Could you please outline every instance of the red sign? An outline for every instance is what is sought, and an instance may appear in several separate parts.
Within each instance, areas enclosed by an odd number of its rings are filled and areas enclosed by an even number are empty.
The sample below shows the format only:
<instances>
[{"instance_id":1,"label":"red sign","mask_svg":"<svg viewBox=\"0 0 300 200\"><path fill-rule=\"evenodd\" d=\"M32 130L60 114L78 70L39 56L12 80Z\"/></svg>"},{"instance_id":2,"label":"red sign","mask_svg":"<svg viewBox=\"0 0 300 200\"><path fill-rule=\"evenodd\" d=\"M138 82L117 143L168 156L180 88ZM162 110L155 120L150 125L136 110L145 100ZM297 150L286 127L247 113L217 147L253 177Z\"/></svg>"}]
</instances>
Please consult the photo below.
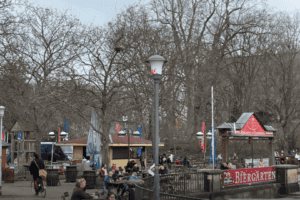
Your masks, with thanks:
<instances>
[{"instance_id":1,"label":"red sign","mask_svg":"<svg viewBox=\"0 0 300 200\"><path fill-rule=\"evenodd\" d=\"M254 115L253 114L247 122L242 129L243 130L236 130L236 135L241 135L258 136L273 136L273 132L266 132L263 128L262 126L258 121Z\"/></svg>"},{"instance_id":2,"label":"red sign","mask_svg":"<svg viewBox=\"0 0 300 200\"><path fill-rule=\"evenodd\" d=\"M276 180L276 167L264 167L260 168L251 168L245 169L227 170L223 172L222 179L223 177L222 185L224 186L228 186L239 185L255 183L264 182L271 182Z\"/></svg>"}]
</instances>

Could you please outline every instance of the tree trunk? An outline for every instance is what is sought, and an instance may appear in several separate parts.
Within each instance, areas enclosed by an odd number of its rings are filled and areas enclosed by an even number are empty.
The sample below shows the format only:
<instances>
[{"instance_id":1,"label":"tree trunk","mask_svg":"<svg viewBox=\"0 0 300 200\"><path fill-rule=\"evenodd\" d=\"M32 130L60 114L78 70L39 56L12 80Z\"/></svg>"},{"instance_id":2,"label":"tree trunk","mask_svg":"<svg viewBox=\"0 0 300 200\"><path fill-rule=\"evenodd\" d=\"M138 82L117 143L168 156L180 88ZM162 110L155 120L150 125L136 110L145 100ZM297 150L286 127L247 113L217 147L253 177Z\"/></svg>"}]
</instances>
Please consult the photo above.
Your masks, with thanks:
<instances>
[{"instance_id":1,"label":"tree trunk","mask_svg":"<svg viewBox=\"0 0 300 200\"><path fill-rule=\"evenodd\" d=\"M38 125L35 125L35 153L39 155L39 158L41 158L41 131L39 129Z\"/></svg>"},{"instance_id":2,"label":"tree trunk","mask_svg":"<svg viewBox=\"0 0 300 200\"><path fill-rule=\"evenodd\" d=\"M107 140L107 139L103 141L103 138L102 141L102 145L103 143L101 151L102 157L102 164L106 164L108 168L109 164L109 140Z\"/></svg>"}]
</instances>

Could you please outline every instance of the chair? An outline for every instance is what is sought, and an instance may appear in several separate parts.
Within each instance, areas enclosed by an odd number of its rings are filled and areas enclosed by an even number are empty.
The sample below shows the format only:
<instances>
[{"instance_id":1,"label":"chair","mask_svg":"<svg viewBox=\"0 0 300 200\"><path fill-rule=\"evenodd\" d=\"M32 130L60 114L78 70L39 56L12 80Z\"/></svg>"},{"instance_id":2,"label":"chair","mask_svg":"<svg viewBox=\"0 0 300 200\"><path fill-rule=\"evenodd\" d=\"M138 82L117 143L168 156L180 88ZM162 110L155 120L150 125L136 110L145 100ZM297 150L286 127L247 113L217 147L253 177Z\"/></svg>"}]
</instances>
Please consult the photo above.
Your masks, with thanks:
<instances>
[{"instance_id":1,"label":"chair","mask_svg":"<svg viewBox=\"0 0 300 200\"><path fill-rule=\"evenodd\" d=\"M66 192L61 196L61 200L69 200L69 194L70 193Z\"/></svg>"}]
</instances>

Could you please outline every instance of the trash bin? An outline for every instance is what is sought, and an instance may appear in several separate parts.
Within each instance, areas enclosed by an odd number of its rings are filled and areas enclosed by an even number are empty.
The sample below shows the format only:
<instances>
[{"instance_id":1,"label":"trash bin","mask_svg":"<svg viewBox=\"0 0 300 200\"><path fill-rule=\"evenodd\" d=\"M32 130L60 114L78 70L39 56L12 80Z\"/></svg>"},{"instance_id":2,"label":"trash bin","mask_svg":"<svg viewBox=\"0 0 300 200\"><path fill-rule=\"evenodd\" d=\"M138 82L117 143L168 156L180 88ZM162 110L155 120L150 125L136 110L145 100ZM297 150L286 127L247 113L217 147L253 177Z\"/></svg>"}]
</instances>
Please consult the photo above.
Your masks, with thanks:
<instances>
[{"instance_id":1,"label":"trash bin","mask_svg":"<svg viewBox=\"0 0 300 200\"><path fill-rule=\"evenodd\" d=\"M47 169L47 176L46 180L47 182L47 186L57 186L59 181L59 178L58 169Z\"/></svg>"},{"instance_id":2,"label":"trash bin","mask_svg":"<svg viewBox=\"0 0 300 200\"><path fill-rule=\"evenodd\" d=\"M66 180L66 182L76 182L77 174L78 174L77 167L78 166L66 166L65 174Z\"/></svg>"},{"instance_id":3,"label":"trash bin","mask_svg":"<svg viewBox=\"0 0 300 200\"><path fill-rule=\"evenodd\" d=\"M86 181L86 189L95 189L96 187L96 174L94 170L87 170L89 171L84 171L83 173L83 177Z\"/></svg>"},{"instance_id":4,"label":"trash bin","mask_svg":"<svg viewBox=\"0 0 300 200\"><path fill-rule=\"evenodd\" d=\"M4 171L3 176L4 182L7 183L14 183L14 169L6 168Z\"/></svg>"}]
</instances>

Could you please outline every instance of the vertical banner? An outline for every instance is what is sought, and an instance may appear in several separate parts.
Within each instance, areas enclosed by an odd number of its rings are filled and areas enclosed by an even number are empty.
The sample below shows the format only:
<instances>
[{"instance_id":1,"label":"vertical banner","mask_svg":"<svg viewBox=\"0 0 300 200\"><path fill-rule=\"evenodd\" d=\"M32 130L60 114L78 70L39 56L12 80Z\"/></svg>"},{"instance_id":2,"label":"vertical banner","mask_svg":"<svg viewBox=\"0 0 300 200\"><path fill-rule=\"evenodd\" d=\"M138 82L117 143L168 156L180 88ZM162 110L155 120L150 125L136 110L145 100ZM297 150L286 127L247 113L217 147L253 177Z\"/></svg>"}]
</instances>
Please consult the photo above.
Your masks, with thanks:
<instances>
[{"instance_id":1,"label":"vertical banner","mask_svg":"<svg viewBox=\"0 0 300 200\"><path fill-rule=\"evenodd\" d=\"M138 130L140 134L139 138L142 138L141 127L142 126L138 126ZM138 150L137 154L139 155L137 156L141 156L142 147L139 147Z\"/></svg>"},{"instance_id":2,"label":"vertical banner","mask_svg":"<svg viewBox=\"0 0 300 200\"><path fill-rule=\"evenodd\" d=\"M203 140L202 139L203 142L201 143L205 143L203 145L203 151L206 150L206 139L205 128L205 124L203 121L202 126Z\"/></svg>"}]
</instances>

